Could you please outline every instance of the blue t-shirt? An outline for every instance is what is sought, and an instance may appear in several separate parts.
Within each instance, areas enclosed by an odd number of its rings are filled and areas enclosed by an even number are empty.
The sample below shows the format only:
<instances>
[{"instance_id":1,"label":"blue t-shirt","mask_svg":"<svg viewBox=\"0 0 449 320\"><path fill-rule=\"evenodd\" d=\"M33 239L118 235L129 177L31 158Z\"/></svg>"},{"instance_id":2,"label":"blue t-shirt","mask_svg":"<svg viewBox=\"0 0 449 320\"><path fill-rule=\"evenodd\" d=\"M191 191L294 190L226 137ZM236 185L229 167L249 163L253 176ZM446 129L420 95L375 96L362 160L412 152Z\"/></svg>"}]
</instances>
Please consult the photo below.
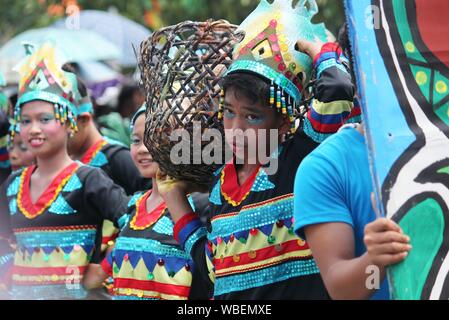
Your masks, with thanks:
<instances>
[{"instance_id":1,"label":"blue t-shirt","mask_svg":"<svg viewBox=\"0 0 449 320\"><path fill-rule=\"evenodd\" d=\"M310 225L324 223L342 222L351 225L354 231L355 245L355 256L359 257L367 251L363 241L365 225L375 220L376 216L372 208L370 197L372 186L367 150L364 138L355 128L345 128L325 141L303 160L296 174L294 190L294 229L300 236L304 236L303 227ZM389 299L388 285L387 280L384 280L379 290L370 299Z\"/></svg>"}]
</instances>

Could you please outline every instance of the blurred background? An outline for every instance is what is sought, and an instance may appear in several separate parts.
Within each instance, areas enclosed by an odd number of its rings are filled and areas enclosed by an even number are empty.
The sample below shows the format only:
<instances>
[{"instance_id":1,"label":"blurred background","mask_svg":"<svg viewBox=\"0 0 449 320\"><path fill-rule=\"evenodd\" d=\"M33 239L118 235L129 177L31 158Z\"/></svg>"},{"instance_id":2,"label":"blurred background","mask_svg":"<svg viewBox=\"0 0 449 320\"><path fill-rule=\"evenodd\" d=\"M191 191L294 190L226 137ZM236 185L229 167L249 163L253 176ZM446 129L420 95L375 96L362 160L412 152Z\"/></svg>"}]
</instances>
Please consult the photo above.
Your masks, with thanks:
<instances>
[{"instance_id":1,"label":"blurred background","mask_svg":"<svg viewBox=\"0 0 449 320\"><path fill-rule=\"evenodd\" d=\"M2 0L2 9L0 13L0 46L15 35L25 30L47 26L66 15L67 8L72 5L78 6L80 10L92 9L116 12L152 30L188 19L193 20L203 20L209 18L223 18L238 25L257 5L260 0L127 0L40 0ZM316 16L315 21L325 21L329 29L335 34L342 23L344 18L342 0L316 0L321 12Z\"/></svg>"},{"instance_id":2,"label":"blurred background","mask_svg":"<svg viewBox=\"0 0 449 320\"><path fill-rule=\"evenodd\" d=\"M138 84L140 75L134 50L139 51L140 42L150 36L153 30L187 20L225 19L235 24L240 24L243 20L258 4L260 0L29 0L1 0L0 21L0 85L13 106L16 99L18 76L12 69L25 55L22 43L27 42L37 46L45 41L51 40L63 49L67 59L87 86L93 103L98 126L104 135L128 144L129 140L128 122L130 117L144 101L144 96ZM320 12L314 17L313 22L325 22L328 29L337 37L339 27L344 23L344 13L342 0L316 0Z\"/></svg>"}]
</instances>

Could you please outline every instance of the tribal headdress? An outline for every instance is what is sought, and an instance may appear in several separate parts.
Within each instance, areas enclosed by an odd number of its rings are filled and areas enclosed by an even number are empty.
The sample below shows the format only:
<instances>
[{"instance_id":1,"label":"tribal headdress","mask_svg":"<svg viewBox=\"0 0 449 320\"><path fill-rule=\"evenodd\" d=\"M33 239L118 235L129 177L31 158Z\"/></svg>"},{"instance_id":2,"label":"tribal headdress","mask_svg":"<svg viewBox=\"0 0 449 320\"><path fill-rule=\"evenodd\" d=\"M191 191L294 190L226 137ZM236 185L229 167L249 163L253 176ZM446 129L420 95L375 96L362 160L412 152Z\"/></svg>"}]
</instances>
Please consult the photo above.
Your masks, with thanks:
<instances>
[{"instance_id":1,"label":"tribal headdress","mask_svg":"<svg viewBox=\"0 0 449 320\"><path fill-rule=\"evenodd\" d=\"M304 85L308 83L311 77L313 61L308 55L295 50L296 42L301 39L312 41L318 38L323 42L327 41L327 36L324 24L312 24L311 19L318 11L315 0L300 0L295 7L291 0L274 0L271 4L265 0L261 0L257 8L242 22L237 31L243 31L246 37L234 48L233 57L234 61L226 73L247 72L261 76L271 82L270 91L270 105L285 114L289 116L294 132L294 121L295 109L299 106L302 99L302 92ZM222 100L225 93L222 92Z\"/></svg>"},{"instance_id":2,"label":"tribal headdress","mask_svg":"<svg viewBox=\"0 0 449 320\"><path fill-rule=\"evenodd\" d=\"M78 91L76 75L62 69L63 64L66 62L61 55L53 45L49 43L45 43L36 51L32 45L24 45L27 55L23 62L18 65L15 69L20 75L18 98L14 111L13 127L11 131L12 138L18 130L16 126L20 124L20 109L22 105L28 102L39 100L45 101L54 104L55 118L63 124L68 122L73 130L77 131L76 120L78 113L77 105L81 98Z\"/></svg>"}]
</instances>

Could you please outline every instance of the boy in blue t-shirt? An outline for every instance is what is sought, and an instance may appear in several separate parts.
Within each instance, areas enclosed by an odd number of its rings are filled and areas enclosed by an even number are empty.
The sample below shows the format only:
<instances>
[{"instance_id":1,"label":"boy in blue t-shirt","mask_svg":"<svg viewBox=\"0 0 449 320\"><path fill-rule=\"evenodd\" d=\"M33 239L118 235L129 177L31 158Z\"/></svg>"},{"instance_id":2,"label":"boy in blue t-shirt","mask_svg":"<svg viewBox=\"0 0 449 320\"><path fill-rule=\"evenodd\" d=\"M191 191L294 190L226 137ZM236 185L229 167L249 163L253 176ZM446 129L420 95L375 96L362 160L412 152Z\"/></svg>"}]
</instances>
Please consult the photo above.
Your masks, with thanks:
<instances>
[{"instance_id":1,"label":"boy in blue t-shirt","mask_svg":"<svg viewBox=\"0 0 449 320\"><path fill-rule=\"evenodd\" d=\"M335 299L389 299L388 284L385 278L387 266L397 263L405 259L410 248L409 239L394 221L383 218L377 218L370 201L372 188L367 150L363 134L363 125L347 127L329 138L304 159L297 171L294 189L294 230L299 235L305 235L319 268L329 294ZM369 286L373 270L379 270L379 285L374 289ZM379 268L369 268L375 265Z\"/></svg>"}]
</instances>

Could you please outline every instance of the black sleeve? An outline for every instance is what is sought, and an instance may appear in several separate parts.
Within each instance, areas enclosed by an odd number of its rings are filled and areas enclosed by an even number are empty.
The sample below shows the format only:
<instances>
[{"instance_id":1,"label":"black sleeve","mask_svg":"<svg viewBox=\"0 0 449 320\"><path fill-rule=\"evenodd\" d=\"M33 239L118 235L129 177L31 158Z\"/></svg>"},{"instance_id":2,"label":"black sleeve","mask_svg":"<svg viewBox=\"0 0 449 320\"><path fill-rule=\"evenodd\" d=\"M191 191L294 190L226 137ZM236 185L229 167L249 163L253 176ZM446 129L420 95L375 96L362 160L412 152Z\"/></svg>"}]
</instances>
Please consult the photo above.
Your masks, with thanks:
<instances>
[{"instance_id":1,"label":"black sleeve","mask_svg":"<svg viewBox=\"0 0 449 320\"><path fill-rule=\"evenodd\" d=\"M340 69L336 67L331 67L324 70L316 81L314 87L314 95L316 100L326 103L334 101L340 101L342 100L353 101L355 92L355 88L352 82L351 76L349 72L345 72Z\"/></svg>"},{"instance_id":2,"label":"black sleeve","mask_svg":"<svg viewBox=\"0 0 449 320\"><path fill-rule=\"evenodd\" d=\"M195 300L204 300L212 298L214 285L209 276L210 271L205 260L209 258L206 255L206 250L207 237L205 236L198 240L192 248L191 255L192 259L195 264L195 268L192 277L191 291L189 295L189 299Z\"/></svg>"},{"instance_id":3,"label":"black sleeve","mask_svg":"<svg viewBox=\"0 0 449 320\"><path fill-rule=\"evenodd\" d=\"M148 190L152 187L151 179L147 179L141 176L131 157L129 150L125 148L121 148L112 155L110 163L110 170L111 178L119 185L124 188L126 194L131 195L139 191Z\"/></svg>"},{"instance_id":4,"label":"black sleeve","mask_svg":"<svg viewBox=\"0 0 449 320\"><path fill-rule=\"evenodd\" d=\"M117 228L121 228L122 221L121 219L127 211L127 206L129 199L121 187L115 184L101 169L93 168L89 168L90 172L86 175L84 194L84 200L90 213L97 215L104 219L112 221Z\"/></svg>"},{"instance_id":5,"label":"black sleeve","mask_svg":"<svg viewBox=\"0 0 449 320\"><path fill-rule=\"evenodd\" d=\"M200 217L201 222L205 225L207 224L208 219L210 211L209 193L202 193L196 192L191 194L195 209L195 213Z\"/></svg>"},{"instance_id":6,"label":"black sleeve","mask_svg":"<svg viewBox=\"0 0 449 320\"><path fill-rule=\"evenodd\" d=\"M0 109L0 137L6 136L8 133L9 127L9 123L7 113L3 110Z\"/></svg>"}]
</instances>

